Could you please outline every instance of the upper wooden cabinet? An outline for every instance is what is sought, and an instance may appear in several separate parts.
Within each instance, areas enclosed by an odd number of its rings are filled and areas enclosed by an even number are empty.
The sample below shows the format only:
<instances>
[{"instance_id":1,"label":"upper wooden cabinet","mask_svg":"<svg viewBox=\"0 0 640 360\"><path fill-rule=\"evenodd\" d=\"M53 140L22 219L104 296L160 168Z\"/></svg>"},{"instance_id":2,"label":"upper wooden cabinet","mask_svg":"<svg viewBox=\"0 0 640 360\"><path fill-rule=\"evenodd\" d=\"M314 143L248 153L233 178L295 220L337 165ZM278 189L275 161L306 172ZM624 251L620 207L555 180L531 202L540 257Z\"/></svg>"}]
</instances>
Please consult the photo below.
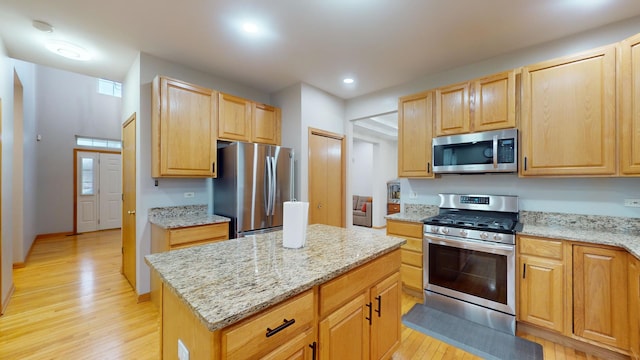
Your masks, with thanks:
<instances>
[{"instance_id":1,"label":"upper wooden cabinet","mask_svg":"<svg viewBox=\"0 0 640 360\"><path fill-rule=\"evenodd\" d=\"M435 132L437 136L466 133L470 131L470 98L469 94L470 86L470 82L466 82L436 89L435 92L436 103L435 110Z\"/></svg>"},{"instance_id":2,"label":"upper wooden cabinet","mask_svg":"<svg viewBox=\"0 0 640 360\"><path fill-rule=\"evenodd\" d=\"M620 152L620 171L621 175L636 175L640 174L640 34L626 40L621 43L620 90L620 128L619 134Z\"/></svg>"},{"instance_id":3,"label":"upper wooden cabinet","mask_svg":"<svg viewBox=\"0 0 640 360\"><path fill-rule=\"evenodd\" d=\"M421 178L433 178L432 163L433 113L434 92L426 92L418 94L399 98L398 115L398 176L402 177Z\"/></svg>"},{"instance_id":4,"label":"upper wooden cabinet","mask_svg":"<svg viewBox=\"0 0 640 360\"><path fill-rule=\"evenodd\" d=\"M511 128L516 127L516 76L517 70L511 70L471 81L435 89L436 104L435 109L435 135L439 136Z\"/></svg>"},{"instance_id":5,"label":"upper wooden cabinet","mask_svg":"<svg viewBox=\"0 0 640 360\"><path fill-rule=\"evenodd\" d=\"M516 127L516 103L517 93L516 78L519 71L513 70L489 76L476 80L472 82L471 123L471 129L473 132L494 130Z\"/></svg>"},{"instance_id":6,"label":"upper wooden cabinet","mask_svg":"<svg viewBox=\"0 0 640 360\"><path fill-rule=\"evenodd\" d=\"M249 100L231 95L219 93L219 102L218 138L222 140L251 142L275 145L280 145L281 141L281 116L280 109L272 106L253 102Z\"/></svg>"},{"instance_id":7,"label":"upper wooden cabinet","mask_svg":"<svg viewBox=\"0 0 640 360\"><path fill-rule=\"evenodd\" d=\"M263 104L259 104L253 103L252 114L253 114L251 142L275 145L281 145L281 114L279 108Z\"/></svg>"},{"instance_id":8,"label":"upper wooden cabinet","mask_svg":"<svg viewBox=\"0 0 640 360\"><path fill-rule=\"evenodd\" d=\"M219 92L218 134L218 138L226 140L250 142L251 136L252 104L249 100Z\"/></svg>"},{"instance_id":9,"label":"upper wooden cabinet","mask_svg":"<svg viewBox=\"0 0 640 360\"><path fill-rule=\"evenodd\" d=\"M152 177L216 177L216 129L217 93L212 90L177 80L165 77L156 77L152 83Z\"/></svg>"},{"instance_id":10,"label":"upper wooden cabinet","mask_svg":"<svg viewBox=\"0 0 640 360\"><path fill-rule=\"evenodd\" d=\"M522 73L521 156L521 175L614 175L616 171L615 141L616 117L616 54L614 45L578 55L524 67Z\"/></svg>"}]
</instances>

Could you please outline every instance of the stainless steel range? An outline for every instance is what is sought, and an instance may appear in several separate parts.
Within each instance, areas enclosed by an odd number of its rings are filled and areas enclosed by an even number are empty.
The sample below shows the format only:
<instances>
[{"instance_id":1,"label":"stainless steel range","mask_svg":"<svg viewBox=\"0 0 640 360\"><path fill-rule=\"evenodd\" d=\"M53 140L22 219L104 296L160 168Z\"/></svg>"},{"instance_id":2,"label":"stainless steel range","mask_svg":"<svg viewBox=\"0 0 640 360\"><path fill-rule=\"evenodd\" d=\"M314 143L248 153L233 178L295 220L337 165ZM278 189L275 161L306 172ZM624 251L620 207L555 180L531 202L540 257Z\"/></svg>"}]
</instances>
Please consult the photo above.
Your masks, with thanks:
<instances>
[{"instance_id":1,"label":"stainless steel range","mask_svg":"<svg viewBox=\"0 0 640 360\"><path fill-rule=\"evenodd\" d=\"M425 304L447 312L510 334L515 334L515 233L523 228L519 221L518 196L478 195L440 194L439 214L424 220L424 266Z\"/></svg>"}]
</instances>

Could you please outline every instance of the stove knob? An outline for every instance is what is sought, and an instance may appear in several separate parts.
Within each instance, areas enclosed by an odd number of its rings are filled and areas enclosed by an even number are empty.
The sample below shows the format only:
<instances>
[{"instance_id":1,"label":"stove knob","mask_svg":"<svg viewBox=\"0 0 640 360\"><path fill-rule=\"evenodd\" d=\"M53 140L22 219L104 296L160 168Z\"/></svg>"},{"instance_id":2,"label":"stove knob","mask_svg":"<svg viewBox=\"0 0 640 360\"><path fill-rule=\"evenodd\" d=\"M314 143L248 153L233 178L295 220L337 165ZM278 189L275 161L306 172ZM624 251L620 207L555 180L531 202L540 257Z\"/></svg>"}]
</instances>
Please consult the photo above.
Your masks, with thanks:
<instances>
[{"instance_id":1,"label":"stove knob","mask_svg":"<svg viewBox=\"0 0 640 360\"><path fill-rule=\"evenodd\" d=\"M449 233L449 229L445 227L446 228L442 228L441 231L443 234L447 234Z\"/></svg>"},{"instance_id":2,"label":"stove knob","mask_svg":"<svg viewBox=\"0 0 640 360\"><path fill-rule=\"evenodd\" d=\"M439 227L435 226L431 226L431 229L430 229L432 233L438 233L439 229Z\"/></svg>"},{"instance_id":3,"label":"stove knob","mask_svg":"<svg viewBox=\"0 0 640 360\"><path fill-rule=\"evenodd\" d=\"M483 232L480 234L480 238L483 240L487 240L489 238L489 234L487 232Z\"/></svg>"},{"instance_id":4,"label":"stove knob","mask_svg":"<svg viewBox=\"0 0 640 360\"><path fill-rule=\"evenodd\" d=\"M465 230L460 230L459 235L462 237L466 237L468 234L469 233Z\"/></svg>"},{"instance_id":5,"label":"stove knob","mask_svg":"<svg viewBox=\"0 0 640 360\"><path fill-rule=\"evenodd\" d=\"M502 238L503 237L499 234L495 234L494 233L493 238L496 241L500 241Z\"/></svg>"}]
</instances>

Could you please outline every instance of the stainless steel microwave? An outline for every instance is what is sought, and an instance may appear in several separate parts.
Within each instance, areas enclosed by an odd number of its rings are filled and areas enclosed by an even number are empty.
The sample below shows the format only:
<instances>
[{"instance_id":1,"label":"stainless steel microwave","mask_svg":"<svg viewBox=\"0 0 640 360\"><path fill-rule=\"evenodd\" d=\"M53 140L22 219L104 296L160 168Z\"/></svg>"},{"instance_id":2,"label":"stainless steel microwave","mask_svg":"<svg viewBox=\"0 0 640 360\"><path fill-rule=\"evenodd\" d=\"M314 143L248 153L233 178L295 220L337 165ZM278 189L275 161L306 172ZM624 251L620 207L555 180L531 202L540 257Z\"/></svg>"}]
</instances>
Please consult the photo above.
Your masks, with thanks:
<instances>
[{"instance_id":1,"label":"stainless steel microwave","mask_svg":"<svg viewBox=\"0 0 640 360\"><path fill-rule=\"evenodd\" d=\"M517 160L518 138L517 129L509 129L439 137L433 139L432 157L433 156L433 173L452 173L456 174L469 173L512 172L517 172Z\"/></svg>"}]
</instances>

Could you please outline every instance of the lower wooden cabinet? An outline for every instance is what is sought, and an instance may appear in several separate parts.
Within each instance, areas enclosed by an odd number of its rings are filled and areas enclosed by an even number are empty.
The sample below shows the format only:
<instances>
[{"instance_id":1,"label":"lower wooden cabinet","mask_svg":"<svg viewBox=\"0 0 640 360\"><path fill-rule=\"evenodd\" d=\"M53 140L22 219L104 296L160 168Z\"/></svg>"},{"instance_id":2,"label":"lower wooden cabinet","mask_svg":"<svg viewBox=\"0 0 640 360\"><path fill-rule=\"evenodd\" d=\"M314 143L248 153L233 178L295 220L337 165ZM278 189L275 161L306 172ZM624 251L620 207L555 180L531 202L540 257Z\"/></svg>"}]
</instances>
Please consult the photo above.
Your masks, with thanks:
<instances>
[{"instance_id":1,"label":"lower wooden cabinet","mask_svg":"<svg viewBox=\"0 0 640 360\"><path fill-rule=\"evenodd\" d=\"M629 320L630 348L631 358L636 360L640 359L640 261L632 255L628 253L629 263L628 272Z\"/></svg>"},{"instance_id":2,"label":"lower wooden cabinet","mask_svg":"<svg viewBox=\"0 0 640 360\"><path fill-rule=\"evenodd\" d=\"M400 253L396 251L320 286L319 359L388 359L399 348L400 342L401 295L400 288L400 275L397 270L400 264Z\"/></svg>"},{"instance_id":3,"label":"lower wooden cabinet","mask_svg":"<svg viewBox=\"0 0 640 360\"><path fill-rule=\"evenodd\" d=\"M517 320L522 323L533 325L538 329L550 330L556 336L561 335L579 343L595 345L610 351L630 355L634 359L640 359L640 261L623 249L600 245L594 245L532 236L518 235L517 240L518 249L517 276L518 299Z\"/></svg>"},{"instance_id":4,"label":"lower wooden cabinet","mask_svg":"<svg viewBox=\"0 0 640 360\"><path fill-rule=\"evenodd\" d=\"M400 212L400 204L394 203L388 203L387 206L387 215L395 214Z\"/></svg>"},{"instance_id":5,"label":"lower wooden cabinet","mask_svg":"<svg viewBox=\"0 0 640 360\"><path fill-rule=\"evenodd\" d=\"M559 240L519 236L518 241L519 253L518 257L519 299L517 310L518 314L518 320L526 322L561 333L563 329L565 299L564 292L565 266L563 260L563 243Z\"/></svg>"},{"instance_id":6,"label":"lower wooden cabinet","mask_svg":"<svg viewBox=\"0 0 640 360\"><path fill-rule=\"evenodd\" d=\"M574 334L578 336L622 349L629 349L629 334L627 304L628 299L627 290L627 251L579 245L573 245L573 276Z\"/></svg>"},{"instance_id":7,"label":"lower wooden cabinet","mask_svg":"<svg viewBox=\"0 0 640 360\"><path fill-rule=\"evenodd\" d=\"M408 293L414 296L422 297L423 290L423 223L418 223L394 220L387 220L387 235L401 237L407 240L406 244L401 247L401 280L403 289Z\"/></svg>"}]
</instances>

